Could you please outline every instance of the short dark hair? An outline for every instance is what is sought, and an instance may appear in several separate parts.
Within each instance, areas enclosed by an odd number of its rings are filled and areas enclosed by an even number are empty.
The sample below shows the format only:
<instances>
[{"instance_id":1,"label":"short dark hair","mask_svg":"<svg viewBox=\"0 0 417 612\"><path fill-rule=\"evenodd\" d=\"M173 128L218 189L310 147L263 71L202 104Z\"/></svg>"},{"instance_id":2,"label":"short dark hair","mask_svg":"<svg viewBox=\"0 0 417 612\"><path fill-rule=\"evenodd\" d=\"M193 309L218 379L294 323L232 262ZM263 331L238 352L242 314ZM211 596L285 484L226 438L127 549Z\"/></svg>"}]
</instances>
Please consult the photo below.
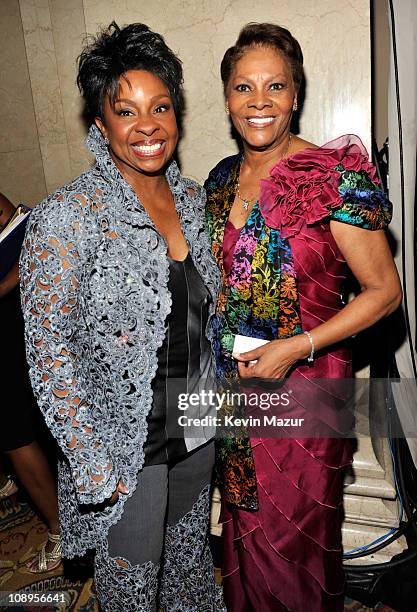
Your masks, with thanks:
<instances>
[{"instance_id":1,"label":"short dark hair","mask_svg":"<svg viewBox=\"0 0 417 612\"><path fill-rule=\"evenodd\" d=\"M120 77L130 70L146 70L157 76L164 82L171 96L176 116L180 117L184 107L183 88L183 74L181 61L166 44L162 36L152 31L146 24L134 23L121 28L113 21L106 29L102 31L87 44L78 58L78 67L77 84L85 102L87 118L93 123L95 116L103 120L104 101L107 96L113 104L118 94Z\"/></svg>"},{"instance_id":2,"label":"short dark hair","mask_svg":"<svg viewBox=\"0 0 417 612\"><path fill-rule=\"evenodd\" d=\"M286 28L270 23L249 23L241 29L237 40L234 46L230 47L226 52L221 63L221 77L225 88L226 88L235 65L248 49L255 46L267 46L272 48L283 55L290 65L293 79L296 90L299 91L303 78L303 56L301 48L298 42Z\"/></svg>"}]
</instances>

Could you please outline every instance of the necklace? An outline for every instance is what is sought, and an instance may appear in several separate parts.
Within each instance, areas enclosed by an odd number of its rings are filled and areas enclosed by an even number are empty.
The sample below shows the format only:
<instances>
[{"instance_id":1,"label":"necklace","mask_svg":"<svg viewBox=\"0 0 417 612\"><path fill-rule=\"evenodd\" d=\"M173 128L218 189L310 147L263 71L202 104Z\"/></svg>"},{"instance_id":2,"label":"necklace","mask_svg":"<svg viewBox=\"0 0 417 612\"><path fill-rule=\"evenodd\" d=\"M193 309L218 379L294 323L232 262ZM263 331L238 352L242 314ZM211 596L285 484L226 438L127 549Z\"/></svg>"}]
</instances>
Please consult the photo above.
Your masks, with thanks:
<instances>
[{"instance_id":1,"label":"necklace","mask_svg":"<svg viewBox=\"0 0 417 612\"><path fill-rule=\"evenodd\" d=\"M252 200L243 198L240 193L240 189L239 188L240 186L239 181L239 177L238 179L236 193L236 195L241 202L244 210L247 211L252 202Z\"/></svg>"},{"instance_id":2,"label":"necklace","mask_svg":"<svg viewBox=\"0 0 417 612\"><path fill-rule=\"evenodd\" d=\"M240 171L239 174L237 182L236 195L241 202L242 206L245 211L248 211L249 207L256 200L252 199L247 199L242 196L240 192ZM291 141L292 135L290 132L289 135L287 146L284 152L281 156L278 161L282 160L288 153ZM241 166L242 164L243 166L244 159L243 157Z\"/></svg>"}]
</instances>

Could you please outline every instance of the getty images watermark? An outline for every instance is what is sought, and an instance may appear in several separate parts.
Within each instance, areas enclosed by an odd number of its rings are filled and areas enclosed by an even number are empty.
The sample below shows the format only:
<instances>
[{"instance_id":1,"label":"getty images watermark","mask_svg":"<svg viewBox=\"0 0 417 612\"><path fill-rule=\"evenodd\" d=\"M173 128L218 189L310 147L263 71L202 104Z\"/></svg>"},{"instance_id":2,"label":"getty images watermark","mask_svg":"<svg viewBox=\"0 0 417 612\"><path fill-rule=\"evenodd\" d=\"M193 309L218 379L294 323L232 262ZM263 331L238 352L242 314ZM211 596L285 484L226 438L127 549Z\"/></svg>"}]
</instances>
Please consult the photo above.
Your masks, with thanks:
<instances>
[{"instance_id":1,"label":"getty images watermark","mask_svg":"<svg viewBox=\"0 0 417 612\"><path fill-rule=\"evenodd\" d=\"M415 379L341 379L292 377L281 381L269 380L257 382L253 379L245 381L219 381L216 385L211 381L198 379L193 386L187 379L170 379L167 388L167 433L172 438L190 437L201 438L201 428L213 429L213 435L218 437L240 435L240 429L248 429L253 437L364 437L417 438L417 413L414 408L417 401L417 384Z\"/></svg>"},{"instance_id":2,"label":"getty images watermark","mask_svg":"<svg viewBox=\"0 0 417 612\"><path fill-rule=\"evenodd\" d=\"M294 417L283 417L276 414L266 414L258 413L258 410L267 411L277 407L285 408L290 406L291 391L279 392L235 392L231 391L219 392L203 389L198 392L190 393L179 393L178 398L178 409L185 412L191 409L198 407L204 411L206 416L191 416L184 414L178 417L178 424L182 427L248 427L303 427L305 419ZM243 417L240 412L227 414L227 410L232 407L249 411L254 410L257 415L249 414ZM211 410L211 414L207 414L207 410ZM221 416L217 415L220 410ZM212 414L214 409L216 413Z\"/></svg>"}]
</instances>

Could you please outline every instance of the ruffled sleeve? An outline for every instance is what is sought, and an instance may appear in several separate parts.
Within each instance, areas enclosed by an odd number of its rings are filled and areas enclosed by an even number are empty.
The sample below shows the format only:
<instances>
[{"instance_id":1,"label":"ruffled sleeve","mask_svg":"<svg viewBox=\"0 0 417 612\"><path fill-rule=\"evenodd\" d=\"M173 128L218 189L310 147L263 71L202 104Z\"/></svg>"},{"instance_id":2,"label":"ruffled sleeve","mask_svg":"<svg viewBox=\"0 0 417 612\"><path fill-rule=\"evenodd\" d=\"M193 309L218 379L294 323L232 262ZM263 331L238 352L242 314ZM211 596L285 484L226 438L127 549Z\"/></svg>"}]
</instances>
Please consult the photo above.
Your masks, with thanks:
<instances>
[{"instance_id":1,"label":"ruffled sleeve","mask_svg":"<svg viewBox=\"0 0 417 612\"><path fill-rule=\"evenodd\" d=\"M392 206L379 184L374 166L369 162L367 151L360 139L353 135L345 135L317 149L305 149L278 163L271 171L269 178L261 181L260 201L260 209L268 226L275 229L279 229L283 237L292 237L308 226L324 220L335 220L371 230L383 229L389 224L392 214Z\"/></svg>"}]
</instances>

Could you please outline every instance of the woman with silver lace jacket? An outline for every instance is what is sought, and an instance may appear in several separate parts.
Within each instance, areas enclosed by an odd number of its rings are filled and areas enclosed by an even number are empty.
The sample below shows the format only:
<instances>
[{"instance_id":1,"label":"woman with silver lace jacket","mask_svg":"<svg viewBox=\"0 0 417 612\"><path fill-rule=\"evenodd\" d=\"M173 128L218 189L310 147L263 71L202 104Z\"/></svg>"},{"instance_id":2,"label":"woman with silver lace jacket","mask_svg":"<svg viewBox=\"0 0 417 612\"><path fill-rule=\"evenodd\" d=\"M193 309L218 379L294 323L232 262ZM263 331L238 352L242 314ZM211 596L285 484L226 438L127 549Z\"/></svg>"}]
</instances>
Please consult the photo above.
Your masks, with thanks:
<instances>
[{"instance_id":1,"label":"woman with silver lace jacket","mask_svg":"<svg viewBox=\"0 0 417 612\"><path fill-rule=\"evenodd\" d=\"M205 229L203 189L194 182L181 176L173 157L178 139L177 121L182 109L182 65L160 36L141 23L120 29L114 22L81 52L77 81L92 121L87 144L97 161L94 167L44 200L31 214L21 261L22 300L25 319L27 351L33 388L47 423L63 452L58 471L63 556L73 557L95 548L95 582L103 611L154 610L201 612L222 609L222 603L216 603L213 567L207 540L210 482L213 463L213 432L203 428L180 430L177 417L178 391L189 391L211 377L211 348L205 330L213 309L218 278ZM198 406L193 413L202 416L204 407Z\"/></svg>"}]
</instances>

